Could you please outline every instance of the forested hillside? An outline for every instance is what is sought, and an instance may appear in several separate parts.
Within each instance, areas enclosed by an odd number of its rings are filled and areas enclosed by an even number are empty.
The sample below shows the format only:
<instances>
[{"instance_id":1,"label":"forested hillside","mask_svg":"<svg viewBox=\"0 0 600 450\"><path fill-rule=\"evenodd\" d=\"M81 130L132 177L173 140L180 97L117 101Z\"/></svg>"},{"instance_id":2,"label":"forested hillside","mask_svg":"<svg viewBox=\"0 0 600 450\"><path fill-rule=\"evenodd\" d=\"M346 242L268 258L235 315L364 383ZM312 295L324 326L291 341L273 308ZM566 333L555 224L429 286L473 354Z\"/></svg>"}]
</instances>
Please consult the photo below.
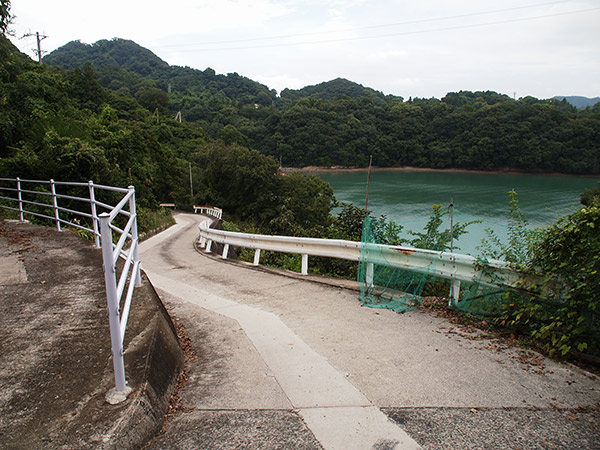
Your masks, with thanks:
<instances>
[{"instance_id":1,"label":"forested hillside","mask_svg":"<svg viewBox=\"0 0 600 450\"><path fill-rule=\"evenodd\" d=\"M90 45L74 40L44 57L44 63L70 69L82 66L86 62L90 62L98 74L99 80L104 86L113 90L124 90L129 94L139 95L141 90L156 86L167 93L171 89L171 111L183 110L189 114L195 105L186 104L187 95L197 100L213 98L216 102L209 107L214 108L222 104L226 104L228 100L250 104L270 105L276 99L276 93L263 85L238 74L218 75L210 67L203 71L186 67L170 66L150 51L129 40L120 39L102 40Z\"/></svg>"},{"instance_id":2,"label":"forested hillside","mask_svg":"<svg viewBox=\"0 0 600 450\"><path fill-rule=\"evenodd\" d=\"M139 102L124 89L114 91L103 87L91 64L87 63L69 70L35 63L15 48L4 36L0 36L0 177L20 177L26 179L69 181L93 180L97 183L120 186L135 185L137 194L142 228L149 225L143 221L151 211L158 210L158 202L175 202L179 208L189 208L194 204L214 204L223 208L229 217L246 221L265 231L272 229L291 234L319 235L330 222L330 214L334 200L331 187L316 177L297 174L285 177L279 174L277 160L238 144L210 138L197 123L179 122L148 104L152 96L139 95ZM139 78L143 86L142 94L151 89L163 92L152 83Z\"/></svg>"},{"instance_id":3,"label":"forested hillside","mask_svg":"<svg viewBox=\"0 0 600 450\"><path fill-rule=\"evenodd\" d=\"M116 39L89 45L73 42L49 54L43 61L69 68L81 67L87 60L92 63L99 81L104 87L123 95L135 97L147 109L168 112L172 117L180 111L184 121L195 124L210 137L227 143L244 145L276 158L286 166L305 166L309 165L365 167L373 154L373 164L384 167L407 166L488 170L514 169L529 172L558 172L574 174L600 174L600 104L580 111L566 101L537 99L528 97L516 100L508 96L489 91L448 93L443 99L408 99L384 94L340 78L298 90L284 90L278 98L272 90L237 74L217 75L211 69L201 70L170 66L147 50L130 41Z\"/></svg>"}]
</instances>

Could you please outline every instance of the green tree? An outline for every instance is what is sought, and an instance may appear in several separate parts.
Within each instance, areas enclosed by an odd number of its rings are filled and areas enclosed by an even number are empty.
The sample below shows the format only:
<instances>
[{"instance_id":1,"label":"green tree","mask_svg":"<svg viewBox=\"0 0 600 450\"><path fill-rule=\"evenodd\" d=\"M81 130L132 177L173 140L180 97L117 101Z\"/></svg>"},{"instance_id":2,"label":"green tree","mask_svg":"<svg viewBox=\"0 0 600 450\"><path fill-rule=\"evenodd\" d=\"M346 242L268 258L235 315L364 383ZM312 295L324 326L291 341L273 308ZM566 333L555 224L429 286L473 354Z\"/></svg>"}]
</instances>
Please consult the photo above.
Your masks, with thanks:
<instances>
[{"instance_id":1,"label":"green tree","mask_svg":"<svg viewBox=\"0 0 600 450\"><path fill-rule=\"evenodd\" d=\"M276 215L269 223L268 229L269 233L301 236L322 237L331 221L331 211L335 201L333 189L330 185L314 175L306 175L296 172L285 175L277 175L275 189L277 200Z\"/></svg>"},{"instance_id":2,"label":"green tree","mask_svg":"<svg viewBox=\"0 0 600 450\"><path fill-rule=\"evenodd\" d=\"M600 202L600 186L593 188L587 189L581 194L580 199L581 204L585 206L591 206L595 202Z\"/></svg>"},{"instance_id":3,"label":"green tree","mask_svg":"<svg viewBox=\"0 0 600 450\"><path fill-rule=\"evenodd\" d=\"M72 83L72 87L70 91L71 95L79 99L79 100L84 107L94 110L98 109L101 104L106 100L106 93L98 81L96 74L92 65L90 62L86 62L81 68L75 68L70 72L68 77Z\"/></svg>"},{"instance_id":4,"label":"green tree","mask_svg":"<svg viewBox=\"0 0 600 450\"><path fill-rule=\"evenodd\" d=\"M11 22L12 18L10 12L11 5L10 0L0 0L0 34L5 35L9 31L8 28Z\"/></svg>"},{"instance_id":5,"label":"green tree","mask_svg":"<svg viewBox=\"0 0 600 450\"><path fill-rule=\"evenodd\" d=\"M168 94L164 90L157 88L148 88L141 91L138 95L138 100L141 105L145 108L152 112L158 109L159 112L166 112L168 105L169 101Z\"/></svg>"}]
</instances>

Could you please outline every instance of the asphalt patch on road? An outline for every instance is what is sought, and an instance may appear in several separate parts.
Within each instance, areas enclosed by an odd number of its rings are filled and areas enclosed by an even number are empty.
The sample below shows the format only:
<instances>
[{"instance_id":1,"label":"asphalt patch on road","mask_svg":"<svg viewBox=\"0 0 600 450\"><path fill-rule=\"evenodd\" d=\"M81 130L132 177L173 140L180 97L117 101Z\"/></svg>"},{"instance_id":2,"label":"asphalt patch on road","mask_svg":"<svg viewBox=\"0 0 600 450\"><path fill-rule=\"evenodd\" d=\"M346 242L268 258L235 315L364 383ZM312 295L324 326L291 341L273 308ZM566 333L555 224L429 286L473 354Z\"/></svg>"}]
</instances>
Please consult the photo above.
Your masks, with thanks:
<instances>
[{"instance_id":1,"label":"asphalt patch on road","mask_svg":"<svg viewBox=\"0 0 600 450\"><path fill-rule=\"evenodd\" d=\"M587 449L600 449L600 407L574 410L565 410L517 408L484 409L472 408L386 408L382 411L401 427L426 450L447 450L456 449L533 450L562 449L566 450Z\"/></svg>"}]
</instances>

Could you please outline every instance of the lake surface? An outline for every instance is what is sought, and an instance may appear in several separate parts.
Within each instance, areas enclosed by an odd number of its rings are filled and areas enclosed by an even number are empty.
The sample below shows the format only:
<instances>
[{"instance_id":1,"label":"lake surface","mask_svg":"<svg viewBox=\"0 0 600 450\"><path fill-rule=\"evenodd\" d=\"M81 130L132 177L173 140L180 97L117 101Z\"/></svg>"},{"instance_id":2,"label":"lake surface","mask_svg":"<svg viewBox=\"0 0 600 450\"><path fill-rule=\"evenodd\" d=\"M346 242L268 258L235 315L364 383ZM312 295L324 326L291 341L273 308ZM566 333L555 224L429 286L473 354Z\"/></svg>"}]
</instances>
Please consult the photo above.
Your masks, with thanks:
<instances>
[{"instance_id":1,"label":"lake surface","mask_svg":"<svg viewBox=\"0 0 600 450\"><path fill-rule=\"evenodd\" d=\"M508 192L513 189L517 192L521 212L528 222L530 228L542 227L550 224L560 217L576 211L580 207L579 196L585 189L598 186L598 179L584 177L527 175L519 174L491 174L446 172L372 171L370 180L368 209L376 216L384 215L404 227L403 236L408 237L407 230L422 231L431 213L431 204L441 204L447 209L452 197L454 202L454 222L462 223L479 218L483 223L470 225L467 232L454 245L461 248L455 252L476 255L480 253L476 248L486 236L485 228L491 228L504 242L507 234L508 212ZM332 185L339 202L351 203L364 209L367 171L362 172L318 172L318 176ZM449 221L442 229L449 228Z\"/></svg>"}]
</instances>

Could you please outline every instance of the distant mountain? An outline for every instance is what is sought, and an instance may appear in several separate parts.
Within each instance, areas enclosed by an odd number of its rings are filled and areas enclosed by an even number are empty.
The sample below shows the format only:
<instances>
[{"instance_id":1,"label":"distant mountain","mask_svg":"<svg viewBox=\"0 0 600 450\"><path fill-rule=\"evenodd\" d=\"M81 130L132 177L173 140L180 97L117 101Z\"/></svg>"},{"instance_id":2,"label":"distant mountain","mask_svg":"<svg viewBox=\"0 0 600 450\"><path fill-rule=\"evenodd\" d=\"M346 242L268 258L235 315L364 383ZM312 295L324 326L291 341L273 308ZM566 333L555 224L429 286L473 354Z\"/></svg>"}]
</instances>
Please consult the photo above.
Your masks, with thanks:
<instances>
[{"instance_id":1,"label":"distant mountain","mask_svg":"<svg viewBox=\"0 0 600 450\"><path fill-rule=\"evenodd\" d=\"M73 41L57 49L44 57L43 62L50 65L60 66L66 69L81 67L85 62L90 62L98 73L98 78L102 85L114 90L124 89L132 96L150 86L143 78L153 80L160 89L182 93L189 91L192 95L203 97L216 95L247 104L255 103L269 106L276 98L276 92L268 87L236 73L225 75L218 75L211 67L203 71L187 67L171 66L149 50L129 40L116 38L111 40L101 40L93 44L86 44L79 41ZM131 72L137 76L132 77Z\"/></svg>"},{"instance_id":2,"label":"distant mountain","mask_svg":"<svg viewBox=\"0 0 600 450\"><path fill-rule=\"evenodd\" d=\"M593 107L596 103L600 102L600 97L591 98L580 96L555 96L554 99L561 100L566 99L566 101L574 106L579 109L584 109L587 107Z\"/></svg>"},{"instance_id":3,"label":"distant mountain","mask_svg":"<svg viewBox=\"0 0 600 450\"><path fill-rule=\"evenodd\" d=\"M282 100L297 100L306 97L316 97L328 100L333 100L342 95L355 99L366 97L378 97L383 99L395 96L387 96L381 92L375 90L361 85L343 78L336 78L336 79L315 85L307 86L298 90L284 89L281 93ZM399 96L394 98L400 99Z\"/></svg>"}]
</instances>

